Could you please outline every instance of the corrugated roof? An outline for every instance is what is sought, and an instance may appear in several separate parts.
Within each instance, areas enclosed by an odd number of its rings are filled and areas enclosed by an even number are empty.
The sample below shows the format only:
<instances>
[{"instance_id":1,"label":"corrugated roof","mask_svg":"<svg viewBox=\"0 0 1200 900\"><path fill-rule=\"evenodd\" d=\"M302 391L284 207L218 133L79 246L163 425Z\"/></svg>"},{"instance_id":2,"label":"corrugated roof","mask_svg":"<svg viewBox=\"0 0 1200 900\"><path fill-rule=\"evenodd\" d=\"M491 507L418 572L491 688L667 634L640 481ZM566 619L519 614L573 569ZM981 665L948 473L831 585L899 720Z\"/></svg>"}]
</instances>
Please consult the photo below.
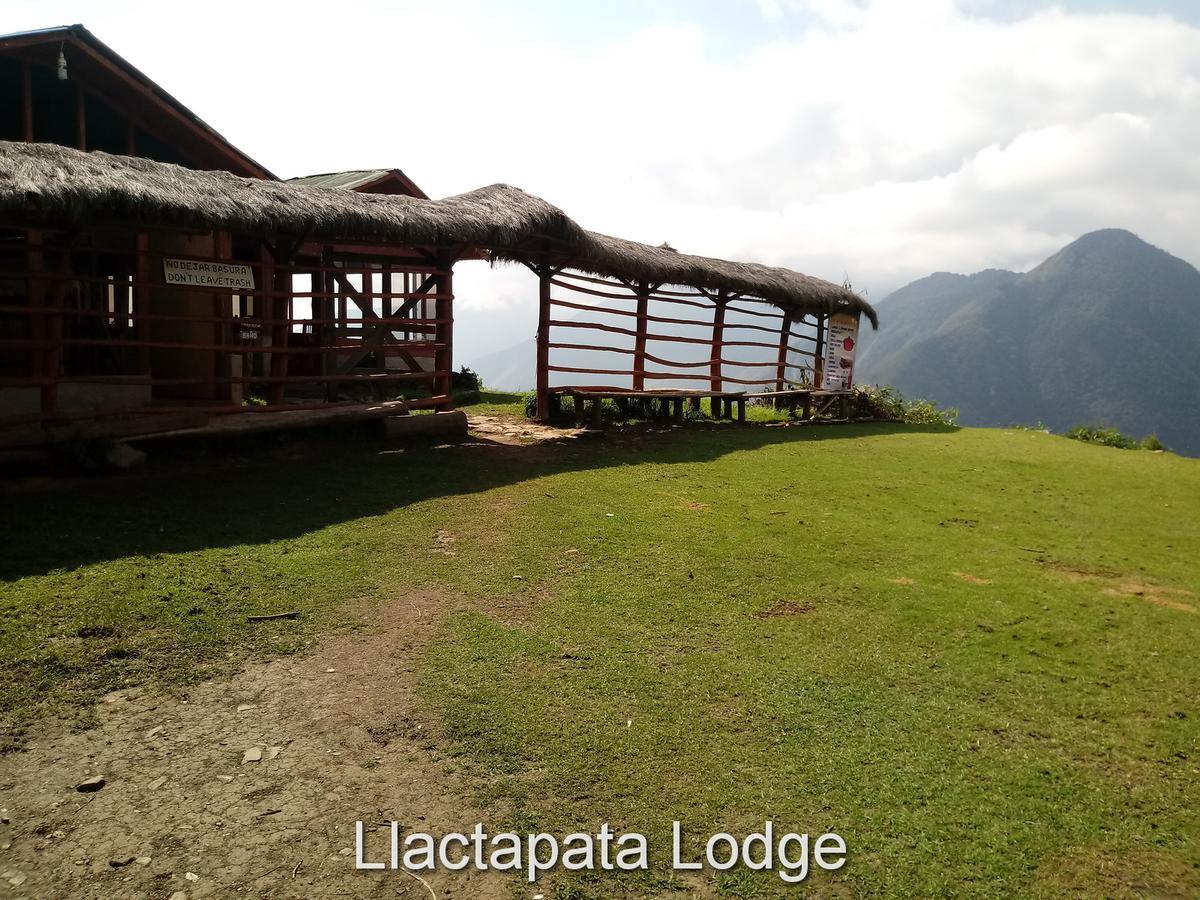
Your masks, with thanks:
<instances>
[{"instance_id":1,"label":"corrugated roof","mask_svg":"<svg viewBox=\"0 0 1200 900\"><path fill-rule=\"evenodd\" d=\"M324 188L336 188L353 190L378 180L388 175L391 170L385 169L369 169L309 175L287 179L288 183Z\"/></svg>"},{"instance_id":2,"label":"corrugated roof","mask_svg":"<svg viewBox=\"0 0 1200 900\"><path fill-rule=\"evenodd\" d=\"M313 187L395 194L400 193L428 200L428 195L400 169L380 169L354 170L305 176L289 179L289 183Z\"/></svg>"}]
</instances>

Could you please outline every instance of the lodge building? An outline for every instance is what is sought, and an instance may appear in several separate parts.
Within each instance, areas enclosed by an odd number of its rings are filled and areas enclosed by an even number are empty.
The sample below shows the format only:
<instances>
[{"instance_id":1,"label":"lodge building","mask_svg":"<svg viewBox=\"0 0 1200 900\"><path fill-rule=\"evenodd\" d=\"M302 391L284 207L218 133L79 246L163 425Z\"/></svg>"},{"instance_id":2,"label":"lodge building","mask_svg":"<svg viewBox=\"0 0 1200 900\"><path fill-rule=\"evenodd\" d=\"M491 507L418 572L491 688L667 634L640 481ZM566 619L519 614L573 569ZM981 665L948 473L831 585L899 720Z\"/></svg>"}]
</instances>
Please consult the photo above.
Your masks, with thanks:
<instances>
[{"instance_id":1,"label":"lodge building","mask_svg":"<svg viewBox=\"0 0 1200 900\"><path fill-rule=\"evenodd\" d=\"M876 313L850 289L785 269L699 257L586 231L554 206L515 188L499 185L433 201L399 168L332 173L280 181L79 25L0 37L0 446L200 427L229 416L309 409L388 410L385 399L404 397L404 408L448 409L453 403L453 267L458 260L483 258L524 264L539 275L538 395L543 416L554 394L662 396L677 403L705 394L717 405L746 395L749 388L834 394L848 387L850 351L833 346L828 334ZM556 365L555 350L589 351L622 364ZM703 386L687 393L670 385L699 379Z\"/></svg>"}]
</instances>

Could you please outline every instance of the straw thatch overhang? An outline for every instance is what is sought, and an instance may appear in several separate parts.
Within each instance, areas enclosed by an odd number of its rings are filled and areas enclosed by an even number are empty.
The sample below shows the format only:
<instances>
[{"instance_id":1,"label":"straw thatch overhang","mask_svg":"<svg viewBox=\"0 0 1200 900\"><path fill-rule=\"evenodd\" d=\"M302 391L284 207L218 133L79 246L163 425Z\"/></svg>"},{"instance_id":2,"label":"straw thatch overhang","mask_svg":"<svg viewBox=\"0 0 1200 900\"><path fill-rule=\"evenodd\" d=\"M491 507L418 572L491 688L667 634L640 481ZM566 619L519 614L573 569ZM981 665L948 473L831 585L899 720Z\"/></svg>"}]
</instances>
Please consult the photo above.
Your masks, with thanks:
<instances>
[{"instance_id":1,"label":"straw thatch overhang","mask_svg":"<svg viewBox=\"0 0 1200 900\"><path fill-rule=\"evenodd\" d=\"M863 314L877 329L878 317L873 307L853 291L825 280L784 268L680 253L669 246L655 246L593 232L585 232L569 245L545 252L565 267L596 275L663 285L684 285L710 291L721 290L763 300L785 309L827 313L852 312ZM492 254L498 258L525 261L527 254L497 248Z\"/></svg>"},{"instance_id":2,"label":"straw thatch overhang","mask_svg":"<svg viewBox=\"0 0 1200 900\"><path fill-rule=\"evenodd\" d=\"M517 188L499 184L441 200L364 193L239 177L220 171L199 171L139 158L80 151L58 145L0 142L0 215L9 222L60 228L100 224L221 230L263 237L334 241L381 241L458 250L483 247L496 258L523 261L540 256L575 269L606 277L738 292L790 309L829 312L859 312L877 326L876 312L865 300L846 288L783 268L700 257L586 231L555 206Z\"/></svg>"}]
</instances>

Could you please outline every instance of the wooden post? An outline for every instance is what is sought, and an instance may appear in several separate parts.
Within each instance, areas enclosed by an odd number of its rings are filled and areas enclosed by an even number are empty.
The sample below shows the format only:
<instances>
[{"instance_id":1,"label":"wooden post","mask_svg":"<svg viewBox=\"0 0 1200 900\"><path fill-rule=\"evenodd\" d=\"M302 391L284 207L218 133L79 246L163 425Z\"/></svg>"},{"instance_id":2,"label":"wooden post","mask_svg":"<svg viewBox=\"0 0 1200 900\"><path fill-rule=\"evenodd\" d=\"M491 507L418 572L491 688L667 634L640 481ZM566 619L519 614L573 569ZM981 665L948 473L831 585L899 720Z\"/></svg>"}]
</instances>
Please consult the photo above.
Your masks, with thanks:
<instances>
[{"instance_id":1,"label":"wooden post","mask_svg":"<svg viewBox=\"0 0 1200 900\"><path fill-rule=\"evenodd\" d=\"M728 296L726 291L722 289L718 293L715 303L710 352L710 389L714 395L710 400L710 411L713 418L720 418L722 414L720 398L714 396L723 390L722 364L723 350L723 338L725 311Z\"/></svg>"},{"instance_id":2,"label":"wooden post","mask_svg":"<svg viewBox=\"0 0 1200 900\"><path fill-rule=\"evenodd\" d=\"M86 119L86 98L84 93L77 81L76 86L76 99L77 141L78 149L85 152L87 148Z\"/></svg>"},{"instance_id":3,"label":"wooden post","mask_svg":"<svg viewBox=\"0 0 1200 900\"><path fill-rule=\"evenodd\" d=\"M22 93L22 130L24 142L33 142L34 138L33 123L32 78L30 63L24 62L22 66L22 83L21 87Z\"/></svg>"},{"instance_id":4,"label":"wooden post","mask_svg":"<svg viewBox=\"0 0 1200 900\"><path fill-rule=\"evenodd\" d=\"M636 286L637 307L636 312L637 319L633 363L633 390L640 391L645 390L645 357L647 333L647 320L650 289L648 283L642 282Z\"/></svg>"},{"instance_id":5,"label":"wooden post","mask_svg":"<svg viewBox=\"0 0 1200 900\"><path fill-rule=\"evenodd\" d=\"M48 321L45 312L31 312L45 307L46 286L42 277L44 265L43 238L41 230L28 230L26 234L26 254L25 267L28 273L26 280L26 305L31 309L30 322L30 337L35 341L45 341L47 333ZM30 375L38 378L45 377L43 348L39 344L28 351L28 362Z\"/></svg>"},{"instance_id":6,"label":"wooden post","mask_svg":"<svg viewBox=\"0 0 1200 900\"><path fill-rule=\"evenodd\" d=\"M212 371L214 376L214 400L232 402L235 392L234 385L227 380L232 376L232 355L227 351L214 350ZM212 327L213 342L215 347L227 346L233 341L232 333L226 320L232 315L231 294L216 292L213 296L213 316L215 320ZM226 232L215 231L213 235L214 258L224 260L232 257L232 235Z\"/></svg>"},{"instance_id":7,"label":"wooden post","mask_svg":"<svg viewBox=\"0 0 1200 900\"><path fill-rule=\"evenodd\" d=\"M150 295L149 284L151 279L150 256L150 237L148 232L138 231L136 238L135 285L132 296L135 319L135 334L138 341L143 345L138 347L138 367L140 375L148 378L152 376L152 352L150 347L144 345L150 340L149 329L149 321L145 318L150 312Z\"/></svg>"},{"instance_id":8,"label":"wooden post","mask_svg":"<svg viewBox=\"0 0 1200 900\"><path fill-rule=\"evenodd\" d=\"M287 377L289 355L287 351L291 330L291 273L289 268L284 268L292 261L290 252L282 259L277 257L267 270L270 274L270 318L277 322L272 328L272 349L269 373L272 379L281 379ZM285 382L278 380L268 381L267 402L271 405L281 404L284 400ZM276 251L282 256L283 241L279 240Z\"/></svg>"},{"instance_id":9,"label":"wooden post","mask_svg":"<svg viewBox=\"0 0 1200 900\"><path fill-rule=\"evenodd\" d=\"M551 284L552 270L548 267L537 268L539 279L539 315L537 335L536 370L537 419L547 421L550 415L549 400L549 324L551 313Z\"/></svg>"},{"instance_id":10,"label":"wooden post","mask_svg":"<svg viewBox=\"0 0 1200 900\"><path fill-rule=\"evenodd\" d=\"M453 318L452 297L453 291L452 274L452 262L446 260L444 273L439 280L438 289L439 296L435 303L435 318L439 321L435 328L435 341L441 346L435 351L434 368L439 374L435 377L434 390L435 395L444 395L447 399L435 407L440 410L447 410L453 408L453 402L450 397L452 381L453 357L452 349L453 329Z\"/></svg>"},{"instance_id":11,"label":"wooden post","mask_svg":"<svg viewBox=\"0 0 1200 900\"><path fill-rule=\"evenodd\" d=\"M67 282L66 254L56 254L57 264L50 276L49 304L53 308L47 315L46 337L51 343L44 353L44 372L50 382L41 387L41 412L52 413L56 406L59 371L62 352L63 328L63 315L59 311L65 302Z\"/></svg>"},{"instance_id":12,"label":"wooden post","mask_svg":"<svg viewBox=\"0 0 1200 900\"><path fill-rule=\"evenodd\" d=\"M387 369L387 348L391 339L392 333L390 320L393 306L392 298L388 295L392 293L392 278L391 263L385 262L382 267L381 282L381 324L379 328L379 350L377 354L377 371L385 373Z\"/></svg>"},{"instance_id":13,"label":"wooden post","mask_svg":"<svg viewBox=\"0 0 1200 900\"><path fill-rule=\"evenodd\" d=\"M782 319L777 361L775 390L780 392L784 389L789 341L792 323L792 312L785 312Z\"/></svg>"},{"instance_id":14,"label":"wooden post","mask_svg":"<svg viewBox=\"0 0 1200 900\"><path fill-rule=\"evenodd\" d=\"M823 384L825 349L825 316L820 313L815 314L816 322L816 336L814 366L814 388L818 390L823 389Z\"/></svg>"},{"instance_id":15,"label":"wooden post","mask_svg":"<svg viewBox=\"0 0 1200 900\"><path fill-rule=\"evenodd\" d=\"M319 348L326 348L337 344L338 327L333 321L335 308L334 300L328 295L334 280L327 270L333 267L334 262L332 250L329 246L322 246L319 267L312 275L312 293L322 295L312 300L313 319L319 319L321 324L313 326ZM319 373L326 376L338 373L338 360L336 354L320 352L317 365ZM335 402L338 397L338 385L336 381L326 381L324 387L325 399L330 402Z\"/></svg>"}]
</instances>

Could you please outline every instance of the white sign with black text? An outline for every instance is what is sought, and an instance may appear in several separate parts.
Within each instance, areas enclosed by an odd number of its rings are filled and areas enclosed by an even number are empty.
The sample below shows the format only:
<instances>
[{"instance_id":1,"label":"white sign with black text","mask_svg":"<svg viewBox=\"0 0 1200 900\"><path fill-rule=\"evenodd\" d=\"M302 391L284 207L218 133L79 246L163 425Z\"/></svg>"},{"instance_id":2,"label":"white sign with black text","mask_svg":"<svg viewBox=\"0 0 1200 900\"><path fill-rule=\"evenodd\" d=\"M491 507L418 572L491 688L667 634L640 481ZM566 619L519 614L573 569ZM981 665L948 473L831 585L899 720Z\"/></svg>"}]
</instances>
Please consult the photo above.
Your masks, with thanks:
<instances>
[{"instance_id":1,"label":"white sign with black text","mask_svg":"<svg viewBox=\"0 0 1200 900\"><path fill-rule=\"evenodd\" d=\"M230 263L214 260L203 260L168 258L163 257L163 263L165 283L169 285L192 285L200 287L225 288L253 290L255 286L253 271L249 265L237 263Z\"/></svg>"},{"instance_id":2,"label":"white sign with black text","mask_svg":"<svg viewBox=\"0 0 1200 900\"><path fill-rule=\"evenodd\" d=\"M845 391L851 389L855 351L857 346L859 321L857 316L839 313L831 316L828 322L822 387L826 390Z\"/></svg>"}]
</instances>

